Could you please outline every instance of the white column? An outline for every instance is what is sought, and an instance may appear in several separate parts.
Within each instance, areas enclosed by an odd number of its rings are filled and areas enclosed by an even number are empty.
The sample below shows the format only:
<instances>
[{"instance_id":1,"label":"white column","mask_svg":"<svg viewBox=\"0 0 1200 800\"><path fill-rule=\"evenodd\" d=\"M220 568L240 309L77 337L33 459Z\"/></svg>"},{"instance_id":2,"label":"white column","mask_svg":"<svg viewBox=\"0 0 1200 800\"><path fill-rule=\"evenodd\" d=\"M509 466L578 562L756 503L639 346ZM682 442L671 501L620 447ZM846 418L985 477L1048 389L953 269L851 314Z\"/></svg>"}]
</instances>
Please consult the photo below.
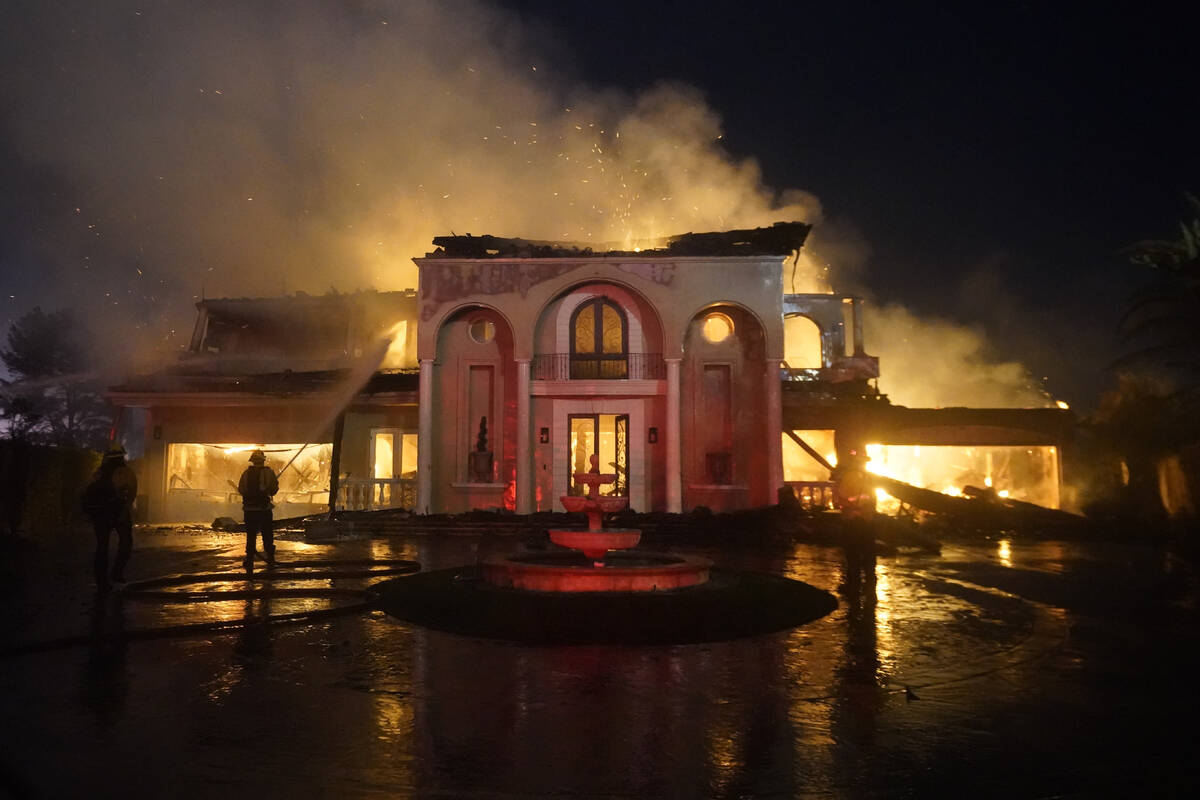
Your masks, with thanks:
<instances>
[{"instance_id":1,"label":"white column","mask_svg":"<svg viewBox=\"0 0 1200 800\"><path fill-rule=\"evenodd\" d=\"M530 359L518 357L517 362L517 455L515 487L516 514L532 514L533 482L533 474L531 468L531 457L530 396L531 392Z\"/></svg>"},{"instance_id":2,"label":"white column","mask_svg":"<svg viewBox=\"0 0 1200 800\"><path fill-rule=\"evenodd\" d=\"M782 432L783 428L782 415L780 363L776 360L768 359L765 372L766 434L767 439L768 477L770 482L769 493L764 503L769 505L776 502L777 491L783 484L782 445Z\"/></svg>"},{"instance_id":3,"label":"white column","mask_svg":"<svg viewBox=\"0 0 1200 800\"><path fill-rule=\"evenodd\" d=\"M420 368L419 375L418 464L417 475L417 498L415 511L419 514L430 514L432 491L432 455L434 447L433 428L433 373L434 361L430 359L421 359L419 363Z\"/></svg>"},{"instance_id":4,"label":"white column","mask_svg":"<svg viewBox=\"0 0 1200 800\"><path fill-rule=\"evenodd\" d=\"M680 370L681 358L666 358L667 379L666 410L667 415L666 426L666 480L667 512L672 513L682 513L682 489L680 423Z\"/></svg>"}]
</instances>

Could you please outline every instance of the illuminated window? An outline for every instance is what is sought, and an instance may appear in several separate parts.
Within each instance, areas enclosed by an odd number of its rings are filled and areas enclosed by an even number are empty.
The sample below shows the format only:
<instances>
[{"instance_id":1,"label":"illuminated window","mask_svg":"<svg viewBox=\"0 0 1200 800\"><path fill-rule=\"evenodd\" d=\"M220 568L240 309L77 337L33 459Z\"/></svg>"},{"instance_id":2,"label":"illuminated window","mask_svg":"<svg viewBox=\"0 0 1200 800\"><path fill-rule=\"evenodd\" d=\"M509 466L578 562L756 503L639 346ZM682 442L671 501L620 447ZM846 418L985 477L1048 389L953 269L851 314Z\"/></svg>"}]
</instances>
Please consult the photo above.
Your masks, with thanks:
<instances>
[{"instance_id":1,"label":"illuminated window","mask_svg":"<svg viewBox=\"0 0 1200 800\"><path fill-rule=\"evenodd\" d=\"M734 324L730 317L721 313L711 313L705 317L702 323L702 334L707 341L714 344L725 341L734 332Z\"/></svg>"},{"instance_id":2,"label":"illuminated window","mask_svg":"<svg viewBox=\"0 0 1200 800\"><path fill-rule=\"evenodd\" d=\"M417 435L396 429L373 429L373 457L372 478L378 480L415 479L417 464Z\"/></svg>"},{"instance_id":3,"label":"illuminated window","mask_svg":"<svg viewBox=\"0 0 1200 800\"><path fill-rule=\"evenodd\" d=\"M417 463L417 435L400 429L371 429L371 475L368 481L342 480L342 494L339 498L339 507L355 509L368 509L398 507L411 508L415 502L415 482Z\"/></svg>"},{"instance_id":4,"label":"illuminated window","mask_svg":"<svg viewBox=\"0 0 1200 800\"><path fill-rule=\"evenodd\" d=\"M477 343L484 344L490 342L494 339L496 330L494 323L486 319L475 319L469 325L468 330L470 338Z\"/></svg>"},{"instance_id":5,"label":"illuminated window","mask_svg":"<svg viewBox=\"0 0 1200 800\"><path fill-rule=\"evenodd\" d=\"M598 297L584 302L574 313L571 325L571 377L578 379L599 378L603 379L626 378L628 373L627 319L616 303L606 298Z\"/></svg>"}]
</instances>

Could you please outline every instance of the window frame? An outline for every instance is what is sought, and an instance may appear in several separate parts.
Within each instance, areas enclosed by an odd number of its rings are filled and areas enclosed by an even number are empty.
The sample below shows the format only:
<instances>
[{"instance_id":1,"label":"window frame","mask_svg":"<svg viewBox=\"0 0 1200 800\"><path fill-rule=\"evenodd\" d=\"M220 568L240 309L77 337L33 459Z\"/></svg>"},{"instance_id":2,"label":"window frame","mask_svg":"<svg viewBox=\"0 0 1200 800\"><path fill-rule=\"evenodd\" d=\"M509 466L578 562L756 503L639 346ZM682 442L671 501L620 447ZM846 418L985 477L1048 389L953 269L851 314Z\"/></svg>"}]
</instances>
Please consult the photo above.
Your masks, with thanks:
<instances>
[{"instance_id":1,"label":"window frame","mask_svg":"<svg viewBox=\"0 0 1200 800\"><path fill-rule=\"evenodd\" d=\"M569 354L571 378L623 379L628 377L629 338L628 317L622 306L607 296L600 295L592 297L581 303L573 310L569 323ZM603 349L603 317L606 306L614 310L620 323L621 349L615 353L606 353ZM593 352L578 352L578 317L588 309L593 311L592 338ZM611 364L613 368L605 369L606 364ZM619 374L605 375L609 371Z\"/></svg>"}]
</instances>

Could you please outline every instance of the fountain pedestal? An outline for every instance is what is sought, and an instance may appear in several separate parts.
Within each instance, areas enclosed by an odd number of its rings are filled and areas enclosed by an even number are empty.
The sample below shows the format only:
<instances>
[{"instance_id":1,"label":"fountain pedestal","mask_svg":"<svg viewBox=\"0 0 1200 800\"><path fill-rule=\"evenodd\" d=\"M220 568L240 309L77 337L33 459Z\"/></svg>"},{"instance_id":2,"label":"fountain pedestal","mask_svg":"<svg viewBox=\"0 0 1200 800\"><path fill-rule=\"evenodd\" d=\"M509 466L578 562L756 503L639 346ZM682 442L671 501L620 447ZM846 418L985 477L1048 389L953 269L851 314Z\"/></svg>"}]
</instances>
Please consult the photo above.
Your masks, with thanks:
<instances>
[{"instance_id":1,"label":"fountain pedestal","mask_svg":"<svg viewBox=\"0 0 1200 800\"><path fill-rule=\"evenodd\" d=\"M595 567L603 567L606 553L610 550L622 550L634 547L640 542L641 532L635 529L604 529L601 515L622 510L628 506L628 499L620 496L599 496L599 486L615 483L616 474L599 472L597 454L591 457L592 471L574 474L575 481L586 486L589 490L585 496L561 496L560 501L568 512L585 512L588 522L587 530L563 529L552 529L548 531L551 541L561 546L581 551L593 561Z\"/></svg>"},{"instance_id":2,"label":"fountain pedestal","mask_svg":"<svg viewBox=\"0 0 1200 800\"><path fill-rule=\"evenodd\" d=\"M628 502L626 497L598 495L598 486L615 483L616 474L599 472L597 455L591 455L592 471L574 474L575 480L589 488L586 496L563 496L559 499L568 511L586 513L588 529L550 529L547 534L553 543L577 552L510 555L488 559L483 565L484 581L499 586L546 592L641 592L679 589L708 582L711 562L705 558L628 551L640 542L641 530L602 527L602 515L626 509Z\"/></svg>"}]
</instances>

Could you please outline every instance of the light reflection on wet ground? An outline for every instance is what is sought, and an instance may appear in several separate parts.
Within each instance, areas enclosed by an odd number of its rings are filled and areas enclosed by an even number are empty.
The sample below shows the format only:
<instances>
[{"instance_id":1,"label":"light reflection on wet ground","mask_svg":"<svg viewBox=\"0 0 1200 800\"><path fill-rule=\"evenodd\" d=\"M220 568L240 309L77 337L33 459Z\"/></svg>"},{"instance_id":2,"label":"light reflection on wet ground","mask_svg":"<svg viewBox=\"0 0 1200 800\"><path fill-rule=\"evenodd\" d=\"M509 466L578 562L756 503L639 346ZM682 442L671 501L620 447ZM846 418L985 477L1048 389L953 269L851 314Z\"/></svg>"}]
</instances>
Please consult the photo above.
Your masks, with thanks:
<instances>
[{"instance_id":1,"label":"light reflection on wet ground","mask_svg":"<svg viewBox=\"0 0 1200 800\"><path fill-rule=\"evenodd\" d=\"M378 612L362 612L301 626L245 625L232 632L120 644L113 642L0 659L0 714L9 721L0 737L0 787L47 797L73 796L97 780L128 796L294 795L301 796L822 796L1010 796L1172 794L1195 786L1189 745L1168 735L1165 723L1194 718L1195 580L1192 568L1148 548L1005 541L881 559L874 603L862 598L803 628L738 641L670 647L529 647L419 630ZM257 598L182 605L117 599L95 604L86 585L88 553L25 553L32 576L0 595L9 612L0 626L6 644L78 633L272 615L329 606L324 598ZM280 559L409 558L434 570L520 546L514 539L368 538L327 546L281 541ZM139 536L132 576L235 570L240 557L237 535L150 533ZM841 583L841 558L835 549L801 546L774 554L680 548L737 568L774 572L832 590ZM286 580L280 586L362 587L360 579ZM245 588L244 580L203 588Z\"/></svg>"}]
</instances>

